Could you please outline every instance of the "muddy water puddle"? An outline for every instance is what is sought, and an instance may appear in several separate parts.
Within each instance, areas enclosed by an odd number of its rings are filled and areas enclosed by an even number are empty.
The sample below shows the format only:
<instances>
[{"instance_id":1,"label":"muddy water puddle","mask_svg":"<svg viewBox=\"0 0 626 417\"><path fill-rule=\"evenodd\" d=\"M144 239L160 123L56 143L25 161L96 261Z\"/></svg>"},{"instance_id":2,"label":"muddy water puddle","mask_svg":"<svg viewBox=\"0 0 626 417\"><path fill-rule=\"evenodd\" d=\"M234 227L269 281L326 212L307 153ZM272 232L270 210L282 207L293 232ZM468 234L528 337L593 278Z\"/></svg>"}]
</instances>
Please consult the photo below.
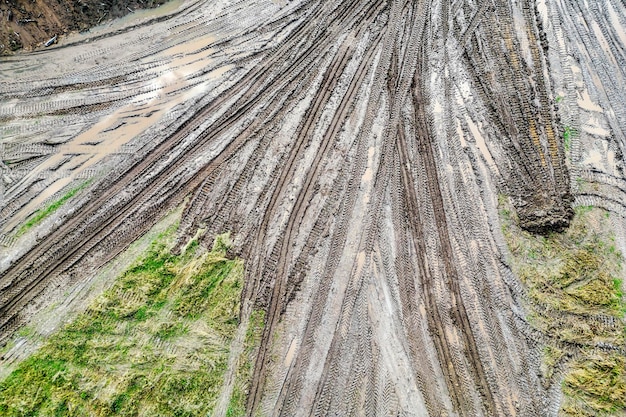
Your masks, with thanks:
<instances>
[{"instance_id":1,"label":"muddy water puddle","mask_svg":"<svg viewBox=\"0 0 626 417\"><path fill-rule=\"evenodd\" d=\"M466 122L475 141L477 147L487 162L491 167L495 167L496 165L494 160L484 138L480 132L479 127L468 117L466 117Z\"/></svg>"},{"instance_id":2,"label":"muddy water puddle","mask_svg":"<svg viewBox=\"0 0 626 417\"><path fill-rule=\"evenodd\" d=\"M22 222L46 200L65 187L75 179L84 177L84 173L109 155L125 151L124 147L152 127L158 125L164 116L176 106L204 93L209 89L209 82L218 78L231 69L231 65L218 66L203 76L203 81L192 88L185 89L190 83L190 77L217 64L210 57L215 51L208 47L215 39L209 36L205 36L167 49L158 54L168 63L157 69L160 74L155 78L146 82L148 92L138 94L132 100L64 144L58 153L52 155L26 176L32 182L38 176L44 176L51 171L66 172L67 176L52 181L43 192L29 202L5 227L5 232L10 231Z\"/></svg>"}]
</instances>

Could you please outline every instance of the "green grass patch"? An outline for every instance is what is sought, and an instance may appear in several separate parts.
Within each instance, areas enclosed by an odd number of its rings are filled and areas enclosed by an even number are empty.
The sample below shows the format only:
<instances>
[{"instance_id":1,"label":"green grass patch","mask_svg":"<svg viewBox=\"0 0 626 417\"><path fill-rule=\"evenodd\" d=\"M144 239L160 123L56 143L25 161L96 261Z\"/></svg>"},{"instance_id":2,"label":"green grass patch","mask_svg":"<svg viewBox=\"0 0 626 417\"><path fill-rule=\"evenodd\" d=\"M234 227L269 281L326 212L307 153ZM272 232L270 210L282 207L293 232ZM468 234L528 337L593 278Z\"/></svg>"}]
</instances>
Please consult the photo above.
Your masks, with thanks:
<instances>
[{"instance_id":1,"label":"green grass patch","mask_svg":"<svg viewBox=\"0 0 626 417\"><path fill-rule=\"evenodd\" d=\"M168 250L175 228L171 228L156 240L144 256L116 280L115 284L73 321L48 339L39 351L19 365L0 385L0 416L133 416L140 415L163 416L205 416L213 412L221 388L228 361L230 345L239 323L239 306L243 276L243 262L226 258L227 238L222 236L212 251L202 253L197 245L189 245L183 254L174 257Z\"/></svg>"},{"instance_id":2,"label":"green grass patch","mask_svg":"<svg viewBox=\"0 0 626 417\"><path fill-rule=\"evenodd\" d=\"M578 134L578 131L574 128L570 126L564 126L563 138L564 142L564 147L566 152L570 152L569 151L571 147L571 141L574 136Z\"/></svg>"},{"instance_id":3,"label":"green grass patch","mask_svg":"<svg viewBox=\"0 0 626 417\"><path fill-rule=\"evenodd\" d=\"M76 187L71 189L59 199L51 203L45 207L36 211L17 231L16 236L20 236L34 226L38 224L57 210L67 201L90 184L93 181L90 179Z\"/></svg>"},{"instance_id":4,"label":"green grass patch","mask_svg":"<svg viewBox=\"0 0 626 417\"><path fill-rule=\"evenodd\" d=\"M603 210L590 206L577 207L569 228L562 233L550 235L546 237L533 235L522 230L517 225L513 210L506 199L499 199L503 232L512 256L510 263L527 290L528 299L529 323L553 340L543 351L542 370L544 377L550 379L556 366L566 360L563 388L566 398L562 405L561 414L565 416L604 415L626 412L626 387L624 367L626 360L623 354L593 351L593 346L600 342L619 347L624 345L625 335L624 320L625 305L622 292L622 256L615 246L608 218ZM582 350L563 351L562 346L583 346ZM607 320L610 316L617 320Z\"/></svg>"}]
</instances>

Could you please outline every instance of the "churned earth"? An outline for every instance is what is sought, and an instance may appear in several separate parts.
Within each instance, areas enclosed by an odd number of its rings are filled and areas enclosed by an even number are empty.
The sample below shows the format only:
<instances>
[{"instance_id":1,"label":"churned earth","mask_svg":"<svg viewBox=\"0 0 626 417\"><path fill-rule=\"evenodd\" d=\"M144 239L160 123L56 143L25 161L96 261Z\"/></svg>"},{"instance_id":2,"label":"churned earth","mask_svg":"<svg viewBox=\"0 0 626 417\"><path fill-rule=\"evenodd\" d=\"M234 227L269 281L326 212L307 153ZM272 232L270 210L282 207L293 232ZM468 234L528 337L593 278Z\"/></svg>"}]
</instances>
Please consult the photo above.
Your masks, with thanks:
<instances>
[{"instance_id":1,"label":"churned earth","mask_svg":"<svg viewBox=\"0 0 626 417\"><path fill-rule=\"evenodd\" d=\"M625 415L624 267L626 248L626 182L623 159L626 148L626 8L621 1L585 2L574 0L384 0L358 1L182 0L65 36L52 46L0 58L0 244L0 377L0 410L9 415L86 415L149 415L180 412L184 415L552 416Z\"/></svg>"}]
</instances>

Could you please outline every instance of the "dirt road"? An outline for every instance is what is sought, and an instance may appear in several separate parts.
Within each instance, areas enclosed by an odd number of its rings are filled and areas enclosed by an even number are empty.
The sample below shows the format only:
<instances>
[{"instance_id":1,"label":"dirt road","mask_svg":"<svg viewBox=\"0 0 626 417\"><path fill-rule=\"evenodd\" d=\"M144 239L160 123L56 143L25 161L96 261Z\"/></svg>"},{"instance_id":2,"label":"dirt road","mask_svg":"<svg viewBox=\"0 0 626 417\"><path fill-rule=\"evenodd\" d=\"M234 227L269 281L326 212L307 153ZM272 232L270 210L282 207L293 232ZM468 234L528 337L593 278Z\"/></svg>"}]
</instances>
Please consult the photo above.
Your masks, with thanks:
<instances>
[{"instance_id":1,"label":"dirt road","mask_svg":"<svg viewBox=\"0 0 626 417\"><path fill-rule=\"evenodd\" d=\"M61 289L91 275L149 229L169 209L185 203L179 241L182 246L202 225L208 246L216 234L230 230L237 253L247 262L245 297L257 308L265 309L267 321L247 403L248 414L293 416L308 415L504 416L557 415L559 386L545 386L539 374L544 339L528 324L523 306L524 288L510 270L497 212L498 195L509 195L524 228L541 234L560 230L569 224L573 203L602 205L616 214L615 227L625 224L623 157L626 102L616 95L623 86L626 9L617 1L585 9L576 2L489 1L321 1L278 3L264 0L206 2L198 0L67 38L54 48L0 60L0 123L3 195L0 218L2 248L0 254L0 340L5 340L38 309L60 297ZM27 230L22 227L34 215L80 184L87 184L58 210ZM563 142L564 126L573 126L581 133ZM578 177L599 185L582 190L576 187Z\"/></svg>"}]
</instances>

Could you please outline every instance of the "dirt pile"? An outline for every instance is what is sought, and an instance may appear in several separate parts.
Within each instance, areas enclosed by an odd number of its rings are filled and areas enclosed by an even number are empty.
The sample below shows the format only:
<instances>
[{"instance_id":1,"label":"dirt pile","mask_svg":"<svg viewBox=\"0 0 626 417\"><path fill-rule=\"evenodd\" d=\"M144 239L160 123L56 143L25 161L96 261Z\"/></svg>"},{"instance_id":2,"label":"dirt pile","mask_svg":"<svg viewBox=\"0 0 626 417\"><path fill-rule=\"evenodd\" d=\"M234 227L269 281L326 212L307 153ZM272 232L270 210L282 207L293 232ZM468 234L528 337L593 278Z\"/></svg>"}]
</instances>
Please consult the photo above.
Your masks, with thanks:
<instances>
[{"instance_id":1,"label":"dirt pile","mask_svg":"<svg viewBox=\"0 0 626 417\"><path fill-rule=\"evenodd\" d=\"M0 54L7 54L22 49L29 50L40 45L56 35L65 34L69 32L85 30L109 19L123 16L137 9L157 7L168 0L23 0L3 0L0 4Z\"/></svg>"}]
</instances>

